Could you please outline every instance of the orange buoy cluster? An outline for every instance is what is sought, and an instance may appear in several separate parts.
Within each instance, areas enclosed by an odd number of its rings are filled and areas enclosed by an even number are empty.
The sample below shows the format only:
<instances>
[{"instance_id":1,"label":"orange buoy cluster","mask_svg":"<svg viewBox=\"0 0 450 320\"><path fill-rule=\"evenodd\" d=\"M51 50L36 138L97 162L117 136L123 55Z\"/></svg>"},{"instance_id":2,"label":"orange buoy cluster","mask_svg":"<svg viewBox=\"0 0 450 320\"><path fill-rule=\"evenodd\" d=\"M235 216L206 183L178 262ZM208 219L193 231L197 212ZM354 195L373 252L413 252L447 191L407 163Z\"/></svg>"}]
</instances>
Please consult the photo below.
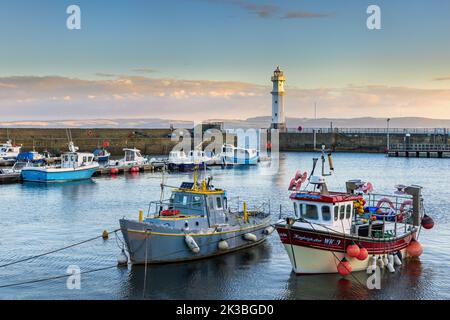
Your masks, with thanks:
<instances>
[{"instance_id":1,"label":"orange buoy cluster","mask_svg":"<svg viewBox=\"0 0 450 320\"><path fill-rule=\"evenodd\" d=\"M117 168L111 168L110 170L110 174L113 175L115 175L119 173L119 169Z\"/></svg>"},{"instance_id":2,"label":"orange buoy cluster","mask_svg":"<svg viewBox=\"0 0 450 320\"><path fill-rule=\"evenodd\" d=\"M140 171L139 167L131 167L129 171L133 173L139 172Z\"/></svg>"},{"instance_id":3,"label":"orange buoy cluster","mask_svg":"<svg viewBox=\"0 0 450 320\"><path fill-rule=\"evenodd\" d=\"M345 276L344 277L348 275L352 272L352 268L349 261L344 257L337 266L337 270L341 276Z\"/></svg>"},{"instance_id":4,"label":"orange buoy cluster","mask_svg":"<svg viewBox=\"0 0 450 320\"><path fill-rule=\"evenodd\" d=\"M406 249L407 252L409 256L414 257L419 257L423 252L423 248L422 246L417 240L413 239L412 240Z\"/></svg>"}]
</instances>

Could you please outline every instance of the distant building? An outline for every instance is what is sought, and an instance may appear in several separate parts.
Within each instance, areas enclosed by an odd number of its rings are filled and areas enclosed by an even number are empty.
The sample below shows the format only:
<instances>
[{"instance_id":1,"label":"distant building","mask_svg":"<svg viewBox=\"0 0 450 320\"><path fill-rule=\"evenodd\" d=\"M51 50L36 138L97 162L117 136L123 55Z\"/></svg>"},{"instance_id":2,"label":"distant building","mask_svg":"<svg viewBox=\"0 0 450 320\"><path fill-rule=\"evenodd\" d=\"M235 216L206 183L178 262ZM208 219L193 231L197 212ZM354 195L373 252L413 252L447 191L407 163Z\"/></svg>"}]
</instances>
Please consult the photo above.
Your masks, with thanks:
<instances>
[{"instance_id":1,"label":"distant building","mask_svg":"<svg viewBox=\"0 0 450 320\"><path fill-rule=\"evenodd\" d=\"M271 129L278 129L282 132L286 132L286 122L284 104L284 94L285 96L284 85L285 79L283 70L282 72L278 65L271 79L273 83L273 89L271 93L272 95L272 122Z\"/></svg>"}]
</instances>

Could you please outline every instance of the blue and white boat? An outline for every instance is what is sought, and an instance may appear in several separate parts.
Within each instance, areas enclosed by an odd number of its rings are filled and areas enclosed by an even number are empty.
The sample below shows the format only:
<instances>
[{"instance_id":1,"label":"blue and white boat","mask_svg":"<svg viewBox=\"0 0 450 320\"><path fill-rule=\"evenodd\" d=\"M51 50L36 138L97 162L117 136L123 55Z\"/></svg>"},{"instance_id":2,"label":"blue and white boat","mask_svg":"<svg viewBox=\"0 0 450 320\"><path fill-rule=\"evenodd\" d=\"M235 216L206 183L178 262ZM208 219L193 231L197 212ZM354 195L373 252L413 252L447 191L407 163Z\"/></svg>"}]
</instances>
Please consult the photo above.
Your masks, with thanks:
<instances>
[{"instance_id":1,"label":"blue and white boat","mask_svg":"<svg viewBox=\"0 0 450 320\"><path fill-rule=\"evenodd\" d=\"M95 158L94 157L95 161L96 161L100 163L109 163L110 158L111 154L105 149L96 149L93 154L94 154Z\"/></svg>"},{"instance_id":2,"label":"blue and white boat","mask_svg":"<svg viewBox=\"0 0 450 320\"><path fill-rule=\"evenodd\" d=\"M189 156L183 151L172 151L169 153L168 166L169 171L179 171L184 172L193 171L197 167L203 169L207 167L208 163L211 159L205 155L203 151L199 150L190 151Z\"/></svg>"},{"instance_id":3,"label":"blue and white boat","mask_svg":"<svg viewBox=\"0 0 450 320\"><path fill-rule=\"evenodd\" d=\"M56 182L73 181L90 179L99 167L98 163L94 161L94 154L90 153L84 153L78 152L78 147L74 146L73 142L69 142L69 152L63 153L61 156L61 161L60 165L48 166L37 166L31 163L29 163L26 167L22 169L21 173L23 181L28 182Z\"/></svg>"},{"instance_id":4,"label":"blue and white boat","mask_svg":"<svg viewBox=\"0 0 450 320\"><path fill-rule=\"evenodd\" d=\"M259 153L256 149L248 148L244 148L236 147L230 144L225 144L223 147L221 158L222 156L222 164L225 165L257 165L259 161Z\"/></svg>"},{"instance_id":5,"label":"blue and white boat","mask_svg":"<svg viewBox=\"0 0 450 320\"><path fill-rule=\"evenodd\" d=\"M41 163L45 163L45 157L39 153L35 151L30 151L28 152L21 152L17 157L17 161L20 162L24 162Z\"/></svg>"}]
</instances>

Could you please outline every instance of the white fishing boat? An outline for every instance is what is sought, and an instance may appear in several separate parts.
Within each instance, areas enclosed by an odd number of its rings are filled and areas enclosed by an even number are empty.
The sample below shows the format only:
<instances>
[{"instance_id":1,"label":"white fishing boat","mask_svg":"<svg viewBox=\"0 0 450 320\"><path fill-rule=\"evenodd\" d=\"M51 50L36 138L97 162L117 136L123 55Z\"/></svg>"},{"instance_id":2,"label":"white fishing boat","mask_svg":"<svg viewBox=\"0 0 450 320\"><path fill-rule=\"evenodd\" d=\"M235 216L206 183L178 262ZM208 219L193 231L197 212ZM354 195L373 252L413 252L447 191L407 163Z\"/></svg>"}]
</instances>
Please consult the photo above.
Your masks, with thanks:
<instances>
[{"instance_id":1,"label":"white fishing boat","mask_svg":"<svg viewBox=\"0 0 450 320\"><path fill-rule=\"evenodd\" d=\"M113 160L109 161L109 166L120 167L128 167L139 166L144 165L148 163L147 159L141 155L141 151L139 149L133 148L126 148L122 150L125 152L124 158L123 158L119 160Z\"/></svg>"},{"instance_id":2,"label":"white fishing boat","mask_svg":"<svg viewBox=\"0 0 450 320\"><path fill-rule=\"evenodd\" d=\"M224 144L223 147L221 157L221 163L224 165L254 165L258 164L259 158L259 153L256 149L250 148L246 148L236 147L230 144Z\"/></svg>"},{"instance_id":3,"label":"white fishing boat","mask_svg":"<svg viewBox=\"0 0 450 320\"><path fill-rule=\"evenodd\" d=\"M195 149L197 150L191 150L189 154L189 156L190 160L196 164L202 165L204 164L209 165L213 164L213 159L207 155L206 154L203 150Z\"/></svg>"},{"instance_id":4,"label":"white fishing boat","mask_svg":"<svg viewBox=\"0 0 450 320\"><path fill-rule=\"evenodd\" d=\"M11 165L15 163L20 152L22 147L21 145L13 145L11 140L8 140L8 141L0 146L0 165Z\"/></svg>"},{"instance_id":5,"label":"white fishing boat","mask_svg":"<svg viewBox=\"0 0 450 320\"><path fill-rule=\"evenodd\" d=\"M176 150L178 151L172 151L169 153L168 164L168 169L171 171L190 171L194 170L195 166L195 164L193 160L189 155L188 157L184 151L180 151Z\"/></svg>"}]
</instances>

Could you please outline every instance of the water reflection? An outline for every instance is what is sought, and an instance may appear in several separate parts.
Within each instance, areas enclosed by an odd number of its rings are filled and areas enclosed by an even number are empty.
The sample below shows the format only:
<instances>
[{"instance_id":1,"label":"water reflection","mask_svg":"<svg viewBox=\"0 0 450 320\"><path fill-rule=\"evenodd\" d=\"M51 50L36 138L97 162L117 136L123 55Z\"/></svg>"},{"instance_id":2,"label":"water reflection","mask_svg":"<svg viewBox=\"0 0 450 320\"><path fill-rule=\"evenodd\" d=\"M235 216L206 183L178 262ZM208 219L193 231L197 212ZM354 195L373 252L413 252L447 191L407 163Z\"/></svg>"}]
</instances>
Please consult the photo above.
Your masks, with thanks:
<instances>
[{"instance_id":1,"label":"water reflection","mask_svg":"<svg viewBox=\"0 0 450 320\"><path fill-rule=\"evenodd\" d=\"M147 276L145 295L145 299L230 299L230 294L238 288L234 285L236 279L241 277L246 270L261 267L261 263L271 258L271 253L270 246L263 244L256 247L237 252L227 254L213 258L187 263L148 266L146 275L145 266L137 265L130 267L130 273L122 292L123 298L140 299L144 297L144 280ZM251 277L259 275L255 274Z\"/></svg>"}]
</instances>

